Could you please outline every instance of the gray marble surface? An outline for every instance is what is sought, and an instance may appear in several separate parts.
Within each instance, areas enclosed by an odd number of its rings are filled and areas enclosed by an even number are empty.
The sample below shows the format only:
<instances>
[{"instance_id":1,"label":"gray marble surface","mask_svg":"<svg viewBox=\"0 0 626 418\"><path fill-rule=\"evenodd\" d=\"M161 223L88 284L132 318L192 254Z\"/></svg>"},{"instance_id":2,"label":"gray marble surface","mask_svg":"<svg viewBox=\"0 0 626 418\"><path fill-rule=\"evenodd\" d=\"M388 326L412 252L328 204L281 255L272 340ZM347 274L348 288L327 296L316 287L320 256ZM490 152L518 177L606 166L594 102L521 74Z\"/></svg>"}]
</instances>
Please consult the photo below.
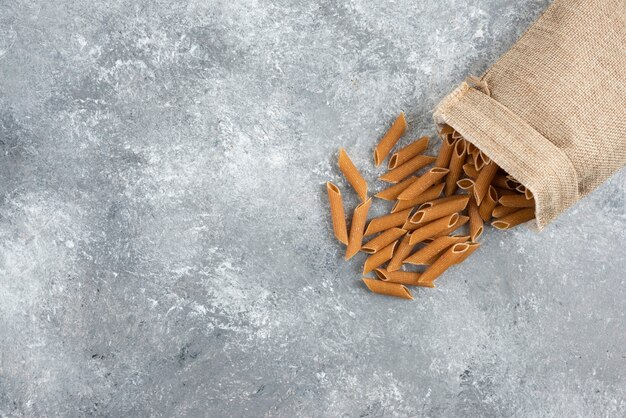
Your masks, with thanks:
<instances>
[{"instance_id":1,"label":"gray marble surface","mask_svg":"<svg viewBox=\"0 0 626 418\"><path fill-rule=\"evenodd\" d=\"M626 255L626 174L623 170L538 235L524 228L509 232L486 231L480 252L442 278L437 289L417 289L413 303L372 295L359 283L362 255L346 263L330 229L324 183L330 179L345 187L335 165L337 148L344 145L370 180L380 173L372 164L372 147L396 114L405 109L411 125L404 142L432 131L431 112L436 103L468 74L480 74L504 52L546 7L548 0L345 1L262 0L224 1L1 1L0 9L0 416L306 416L623 416L626 412Z\"/></svg>"}]
</instances>

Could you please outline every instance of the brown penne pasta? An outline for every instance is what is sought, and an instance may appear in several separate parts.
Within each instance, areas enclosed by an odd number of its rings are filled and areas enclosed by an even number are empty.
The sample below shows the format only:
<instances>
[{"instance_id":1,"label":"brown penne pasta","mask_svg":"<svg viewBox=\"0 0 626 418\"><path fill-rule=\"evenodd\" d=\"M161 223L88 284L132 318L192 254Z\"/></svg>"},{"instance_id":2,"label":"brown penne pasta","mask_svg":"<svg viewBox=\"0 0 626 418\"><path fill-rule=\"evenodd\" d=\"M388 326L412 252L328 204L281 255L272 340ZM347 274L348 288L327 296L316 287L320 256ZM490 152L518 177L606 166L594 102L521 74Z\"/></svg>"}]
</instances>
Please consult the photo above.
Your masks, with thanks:
<instances>
[{"instance_id":1,"label":"brown penne pasta","mask_svg":"<svg viewBox=\"0 0 626 418\"><path fill-rule=\"evenodd\" d=\"M454 225L459 217L459 213L455 213L436 220L419 227L419 229L414 230L410 238L409 243L413 245L423 241L428 238L431 238Z\"/></svg>"},{"instance_id":2,"label":"brown penne pasta","mask_svg":"<svg viewBox=\"0 0 626 418\"><path fill-rule=\"evenodd\" d=\"M391 272L383 269L375 269L375 273L378 279L386 282L404 284L404 285L421 286L418 282L420 274L416 272L398 271ZM429 287L435 287L433 286L426 286Z\"/></svg>"},{"instance_id":3,"label":"brown penne pasta","mask_svg":"<svg viewBox=\"0 0 626 418\"><path fill-rule=\"evenodd\" d=\"M450 196L457 190L457 184L456 184L460 177L462 172L462 167L464 163L464 158L467 146L467 142L461 139L455 144L449 165L449 172L446 177L444 192L444 196Z\"/></svg>"},{"instance_id":4,"label":"brown penne pasta","mask_svg":"<svg viewBox=\"0 0 626 418\"><path fill-rule=\"evenodd\" d=\"M433 282L450 267L456 264L470 249L470 245L466 243L458 243L453 245L440 256L420 277L419 282L424 283L431 283Z\"/></svg>"},{"instance_id":5,"label":"brown penne pasta","mask_svg":"<svg viewBox=\"0 0 626 418\"><path fill-rule=\"evenodd\" d=\"M355 166L343 148L340 148L338 162L339 167L347 181L351 184L354 189L363 202L367 200L367 183Z\"/></svg>"},{"instance_id":6,"label":"brown penne pasta","mask_svg":"<svg viewBox=\"0 0 626 418\"><path fill-rule=\"evenodd\" d=\"M507 215L517 211L520 208L512 207L508 207L500 205L497 205L492 212L492 216L495 218L501 218Z\"/></svg>"},{"instance_id":7,"label":"brown penne pasta","mask_svg":"<svg viewBox=\"0 0 626 418\"><path fill-rule=\"evenodd\" d=\"M408 208L412 208L420 204L430 201L439 197L445 185L446 184L443 183L432 186L414 199L408 200L397 201L390 212L395 213Z\"/></svg>"},{"instance_id":8,"label":"brown penne pasta","mask_svg":"<svg viewBox=\"0 0 626 418\"><path fill-rule=\"evenodd\" d=\"M468 236L444 236L437 238L405 259L403 263L418 265L426 265L430 264L432 259L437 257L444 251L454 244L468 241L471 238Z\"/></svg>"},{"instance_id":9,"label":"brown penne pasta","mask_svg":"<svg viewBox=\"0 0 626 418\"><path fill-rule=\"evenodd\" d=\"M448 235L455 231L459 228L468 223L470 217L461 215L455 223L450 227L446 229L438 234L437 234L432 238L437 238L443 236Z\"/></svg>"},{"instance_id":10,"label":"brown penne pasta","mask_svg":"<svg viewBox=\"0 0 626 418\"><path fill-rule=\"evenodd\" d=\"M399 194L417 180L417 177L409 177L399 183L398 183L379 192L374 196L386 200L390 200L388 201L396 200Z\"/></svg>"},{"instance_id":11,"label":"brown penne pasta","mask_svg":"<svg viewBox=\"0 0 626 418\"><path fill-rule=\"evenodd\" d=\"M469 142L467 142L467 147L466 151L468 155L472 154L477 151L477 149L475 145Z\"/></svg>"},{"instance_id":12,"label":"brown penne pasta","mask_svg":"<svg viewBox=\"0 0 626 418\"><path fill-rule=\"evenodd\" d=\"M496 191L498 196L501 197L505 195L517 195L519 194L514 188L513 190L506 188L502 188L491 185L494 187Z\"/></svg>"},{"instance_id":13,"label":"brown penne pasta","mask_svg":"<svg viewBox=\"0 0 626 418\"><path fill-rule=\"evenodd\" d=\"M492 185L496 187L505 189L514 190L516 186L514 182L509 179L508 179L506 175L500 174L498 172L494 178L491 183Z\"/></svg>"},{"instance_id":14,"label":"brown penne pasta","mask_svg":"<svg viewBox=\"0 0 626 418\"><path fill-rule=\"evenodd\" d=\"M424 152L428 148L429 140L428 136L424 136L419 139L415 141L393 154L390 158L388 166L388 169L393 169L401 165L412 158Z\"/></svg>"},{"instance_id":15,"label":"brown penne pasta","mask_svg":"<svg viewBox=\"0 0 626 418\"><path fill-rule=\"evenodd\" d=\"M421 206L417 212L410 218L409 222L416 224L424 224L461 211L467 206L469 200L469 196L455 195L447 198L437 199L440 201L444 199L448 199L442 203L436 203L437 201L428 202Z\"/></svg>"},{"instance_id":16,"label":"brown penne pasta","mask_svg":"<svg viewBox=\"0 0 626 418\"><path fill-rule=\"evenodd\" d=\"M446 137L447 136L451 135L454 130L453 128L448 125L443 125L441 129L439 130L438 134L442 139Z\"/></svg>"},{"instance_id":17,"label":"brown penne pasta","mask_svg":"<svg viewBox=\"0 0 626 418\"><path fill-rule=\"evenodd\" d=\"M397 245L397 241L393 242L384 248L374 254L371 255L365 260L363 274L366 274L373 270L392 258L394 250Z\"/></svg>"},{"instance_id":18,"label":"brown penne pasta","mask_svg":"<svg viewBox=\"0 0 626 418\"><path fill-rule=\"evenodd\" d=\"M473 189L473 194L476 201L478 205L480 205L490 186L499 168L494 162L489 162L491 163L485 165L481 170L475 182Z\"/></svg>"},{"instance_id":19,"label":"brown penne pasta","mask_svg":"<svg viewBox=\"0 0 626 418\"><path fill-rule=\"evenodd\" d=\"M384 231L390 228L403 225L407 221L411 211L411 209L406 209L406 210L399 212L394 213L372 219L369 223L366 230L364 235L367 236L374 234L378 232Z\"/></svg>"},{"instance_id":20,"label":"brown penne pasta","mask_svg":"<svg viewBox=\"0 0 626 418\"><path fill-rule=\"evenodd\" d=\"M528 189L526 188L524 192L525 197L529 200L534 199L533 193Z\"/></svg>"},{"instance_id":21,"label":"brown penne pasta","mask_svg":"<svg viewBox=\"0 0 626 418\"><path fill-rule=\"evenodd\" d=\"M534 199L526 199L526 196L523 194L519 194L515 195L506 195L499 198L498 203L504 206L510 207L525 208L529 207L534 209L535 203Z\"/></svg>"},{"instance_id":22,"label":"brown penne pasta","mask_svg":"<svg viewBox=\"0 0 626 418\"><path fill-rule=\"evenodd\" d=\"M408 289L404 285L396 283L392 283L374 279L368 278L362 278L363 281L370 291L374 293L406 299L413 299L412 295Z\"/></svg>"},{"instance_id":23,"label":"brown penne pasta","mask_svg":"<svg viewBox=\"0 0 626 418\"><path fill-rule=\"evenodd\" d=\"M438 155L434 164L435 167L448 168L449 164L451 158L454 145L456 141L450 136L446 136L448 137L443 138L441 147L440 147Z\"/></svg>"},{"instance_id":24,"label":"brown penne pasta","mask_svg":"<svg viewBox=\"0 0 626 418\"><path fill-rule=\"evenodd\" d=\"M495 207L497 203L498 197L496 189L492 186L490 186L487 194L481 203L478 209L479 214L482 220L486 222L490 220L492 216L492 212ZM471 230L471 224L470 227Z\"/></svg>"},{"instance_id":25,"label":"brown penne pasta","mask_svg":"<svg viewBox=\"0 0 626 418\"><path fill-rule=\"evenodd\" d=\"M479 172L476 168L474 164L467 163L462 166L464 174L470 178L475 180L477 177Z\"/></svg>"},{"instance_id":26,"label":"brown penne pasta","mask_svg":"<svg viewBox=\"0 0 626 418\"><path fill-rule=\"evenodd\" d=\"M424 167L432 163L435 159L435 157L422 155L418 155L396 168L386 173L380 177L380 180L392 183L397 183Z\"/></svg>"},{"instance_id":27,"label":"brown penne pasta","mask_svg":"<svg viewBox=\"0 0 626 418\"><path fill-rule=\"evenodd\" d=\"M449 170L444 168L434 167L421 176L407 188L403 192L398 195L398 200L412 200L424 192L430 187L435 184L449 172Z\"/></svg>"},{"instance_id":28,"label":"brown penne pasta","mask_svg":"<svg viewBox=\"0 0 626 418\"><path fill-rule=\"evenodd\" d=\"M341 193L338 187L331 182L327 182L326 185L330 206L331 217L333 226L334 235L340 242L347 245L348 243L348 236L344 208Z\"/></svg>"},{"instance_id":29,"label":"brown penne pasta","mask_svg":"<svg viewBox=\"0 0 626 418\"><path fill-rule=\"evenodd\" d=\"M458 131L454 130L453 130L452 134L451 134L454 139L461 139L462 137L462 136Z\"/></svg>"},{"instance_id":30,"label":"brown penne pasta","mask_svg":"<svg viewBox=\"0 0 626 418\"><path fill-rule=\"evenodd\" d=\"M457 180L457 185L459 189L465 190L469 192L473 189L475 182L471 179L466 178L458 181Z\"/></svg>"},{"instance_id":31,"label":"brown penne pasta","mask_svg":"<svg viewBox=\"0 0 626 418\"><path fill-rule=\"evenodd\" d=\"M535 208L525 208L516 211L500 218L493 222L492 223L493 226L498 229L505 230L531 220L535 217Z\"/></svg>"},{"instance_id":32,"label":"brown penne pasta","mask_svg":"<svg viewBox=\"0 0 626 418\"><path fill-rule=\"evenodd\" d=\"M373 254L379 251L385 247L403 236L407 231L400 228L391 228L374 238L369 241L362 246L361 251L366 253Z\"/></svg>"},{"instance_id":33,"label":"brown penne pasta","mask_svg":"<svg viewBox=\"0 0 626 418\"><path fill-rule=\"evenodd\" d=\"M363 233L369 209L371 205L371 197L355 208L352 218L348 243L346 250L345 259L349 259L359 252L362 243Z\"/></svg>"},{"instance_id":34,"label":"brown penne pasta","mask_svg":"<svg viewBox=\"0 0 626 418\"><path fill-rule=\"evenodd\" d=\"M402 265L403 260L410 254L414 246L410 243L411 237L411 232L410 234L405 235L398 246L391 260L387 266L387 270L392 272L400 269Z\"/></svg>"},{"instance_id":35,"label":"brown penne pasta","mask_svg":"<svg viewBox=\"0 0 626 418\"><path fill-rule=\"evenodd\" d=\"M479 213L479 208L473 196L469 201L468 205L469 225L471 241L476 242L478 238L482 235L483 231L483 220Z\"/></svg>"},{"instance_id":36,"label":"brown penne pasta","mask_svg":"<svg viewBox=\"0 0 626 418\"><path fill-rule=\"evenodd\" d=\"M404 112L401 112L390 128L379 142L374 152L374 161L376 166L379 166L386 157L402 135L405 132L407 125Z\"/></svg>"},{"instance_id":37,"label":"brown penne pasta","mask_svg":"<svg viewBox=\"0 0 626 418\"><path fill-rule=\"evenodd\" d=\"M468 243L470 247L456 262L456 264L460 264L461 263L466 259L475 251L479 248L481 244L479 243Z\"/></svg>"}]
</instances>

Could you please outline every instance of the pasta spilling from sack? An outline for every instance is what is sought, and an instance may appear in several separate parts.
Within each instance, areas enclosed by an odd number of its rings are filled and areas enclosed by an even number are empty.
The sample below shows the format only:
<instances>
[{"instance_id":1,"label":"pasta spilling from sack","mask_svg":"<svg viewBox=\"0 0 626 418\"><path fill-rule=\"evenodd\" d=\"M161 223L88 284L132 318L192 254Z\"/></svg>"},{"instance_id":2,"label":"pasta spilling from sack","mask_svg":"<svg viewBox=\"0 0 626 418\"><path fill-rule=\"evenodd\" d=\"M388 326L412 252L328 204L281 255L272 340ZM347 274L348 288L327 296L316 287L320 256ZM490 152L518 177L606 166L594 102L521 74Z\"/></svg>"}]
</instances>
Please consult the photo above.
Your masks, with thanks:
<instances>
[{"instance_id":1,"label":"pasta spilling from sack","mask_svg":"<svg viewBox=\"0 0 626 418\"><path fill-rule=\"evenodd\" d=\"M375 195L378 199L395 202L388 214L367 220L372 201L367 195L368 184L342 147L339 152L339 168L362 202L354 209L348 230L341 191L335 183L326 182L334 236L339 242L346 245L345 260L350 259L360 251L369 255L364 264L363 275L375 272L375 278L363 277L364 284L371 292L407 299L414 299L407 286L435 287L435 282L450 268L464 261L480 246L479 239L483 234L485 222L490 222L493 227L503 230L510 229L535 218L535 203L532 192L497 166L495 162L448 125L442 125L439 133L442 143L437 156L422 155L428 149L429 137L423 137L402 148L391 155L387 171L380 179L394 184ZM375 149L374 162L377 167L389 155L405 131L407 124L402 112ZM459 229L468 224L468 233L459 234ZM362 238L376 235L364 243Z\"/></svg>"}]
</instances>

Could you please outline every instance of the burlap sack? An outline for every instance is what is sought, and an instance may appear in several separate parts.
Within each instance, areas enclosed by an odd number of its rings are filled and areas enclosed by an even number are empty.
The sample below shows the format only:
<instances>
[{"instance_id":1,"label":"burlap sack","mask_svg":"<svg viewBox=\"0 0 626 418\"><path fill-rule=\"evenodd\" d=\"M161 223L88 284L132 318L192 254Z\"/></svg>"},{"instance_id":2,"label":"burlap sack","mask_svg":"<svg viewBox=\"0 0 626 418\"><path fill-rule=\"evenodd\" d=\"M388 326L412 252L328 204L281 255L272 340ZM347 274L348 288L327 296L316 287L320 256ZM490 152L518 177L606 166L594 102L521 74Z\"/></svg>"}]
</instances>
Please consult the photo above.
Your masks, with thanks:
<instances>
[{"instance_id":1,"label":"burlap sack","mask_svg":"<svg viewBox=\"0 0 626 418\"><path fill-rule=\"evenodd\" d=\"M435 108L434 119L439 128L445 123L451 126L488 155L501 167L532 191L535 197L537 225L540 230L571 205L594 189L623 166L626 160L626 0L556 0L513 47L506 53L475 83L463 82Z\"/></svg>"}]
</instances>

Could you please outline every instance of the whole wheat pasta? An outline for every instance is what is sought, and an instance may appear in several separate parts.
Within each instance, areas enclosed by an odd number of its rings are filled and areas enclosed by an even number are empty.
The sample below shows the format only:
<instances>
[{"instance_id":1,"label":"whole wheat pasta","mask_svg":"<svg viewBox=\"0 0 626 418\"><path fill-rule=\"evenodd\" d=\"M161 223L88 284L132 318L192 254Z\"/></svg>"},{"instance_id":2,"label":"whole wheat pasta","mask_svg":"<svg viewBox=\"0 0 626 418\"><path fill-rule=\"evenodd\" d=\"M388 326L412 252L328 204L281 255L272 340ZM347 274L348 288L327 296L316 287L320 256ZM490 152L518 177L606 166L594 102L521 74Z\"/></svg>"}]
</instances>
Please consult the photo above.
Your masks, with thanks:
<instances>
[{"instance_id":1,"label":"whole wheat pasta","mask_svg":"<svg viewBox=\"0 0 626 418\"><path fill-rule=\"evenodd\" d=\"M467 150L466 150L468 155L472 154L477 151L477 149L474 144L468 142L467 145Z\"/></svg>"},{"instance_id":2,"label":"whole wheat pasta","mask_svg":"<svg viewBox=\"0 0 626 418\"><path fill-rule=\"evenodd\" d=\"M374 293L406 299L413 299L412 295L408 289L402 284L392 283L384 281L374 279L366 278L362 278L363 281L370 291Z\"/></svg>"},{"instance_id":3,"label":"whole wheat pasta","mask_svg":"<svg viewBox=\"0 0 626 418\"><path fill-rule=\"evenodd\" d=\"M443 197L425 202L419 206L419 210L447 204L450 202L463 201L466 206L469 196L465 195L453 195L451 196ZM462 206L461 210L465 208L465 206Z\"/></svg>"},{"instance_id":4,"label":"whole wheat pasta","mask_svg":"<svg viewBox=\"0 0 626 418\"><path fill-rule=\"evenodd\" d=\"M391 272L399 270L401 268L403 260L410 254L414 246L414 245L410 243L411 237L411 232L410 234L405 235L398 246L391 260L387 266L387 270Z\"/></svg>"},{"instance_id":5,"label":"whole wheat pasta","mask_svg":"<svg viewBox=\"0 0 626 418\"><path fill-rule=\"evenodd\" d=\"M419 286L424 286L418 283L419 278L420 274L416 272L398 271L391 272L383 269L378 268L374 270L375 273L378 279L386 282L393 283L397 283L406 285ZM429 287L435 287L433 286L426 286Z\"/></svg>"},{"instance_id":6,"label":"whole wheat pasta","mask_svg":"<svg viewBox=\"0 0 626 418\"><path fill-rule=\"evenodd\" d=\"M457 185L459 189L465 190L469 192L473 189L475 182L475 181L471 179L466 178L457 181Z\"/></svg>"},{"instance_id":7,"label":"whole wheat pasta","mask_svg":"<svg viewBox=\"0 0 626 418\"><path fill-rule=\"evenodd\" d=\"M401 193L397 197L398 200L412 200L424 192L430 187L439 182L439 180L449 173L449 170L444 168L434 167L421 176Z\"/></svg>"},{"instance_id":8,"label":"whole wheat pasta","mask_svg":"<svg viewBox=\"0 0 626 418\"><path fill-rule=\"evenodd\" d=\"M526 199L526 196L523 194L516 195L507 195L500 197L498 203L504 206L513 207L524 208L528 207L532 208L536 205L534 199Z\"/></svg>"},{"instance_id":9,"label":"whole wheat pasta","mask_svg":"<svg viewBox=\"0 0 626 418\"><path fill-rule=\"evenodd\" d=\"M497 204L498 199L498 195L496 189L492 186L490 186L487 194L481 203L478 209L479 214L481 218L485 222L490 220L492 216L492 212ZM471 224L470 227L471 230Z\"/></svg>"},{"instance_id":10,"label":"whole wheat pasta","mask_svg":"<svg viewBox=\"0 0 626 418\"><path fill-rule=\"evenodd\" d=\"M476 242L478 238L482 235L483 231L483 220L480 215L478 206L473 196L469 201L468 205L469 225L471 241Z\"/></svg>"},{"instance_id":11,"label":"whole wheat pasta","mask_svg":"<svg viewBox=\"0 0 626 418\"><path fill-rule=\"evenodd\" d=\"M451 136L447 136L442 140L442 144L439 150L438 155L434 164L436 167L447 168L449 164L451 158L454 145L456 141Z\"/></svg>"},{"instance_id":12,"label":"whole wheat pasta","mask_svg":"<svg viewBox=\"0 0 626 418\"><path fill-rule=\"evenodd\" d=\"M478 152L479 156L478 158L483 161L483 165L489 164L491 161L491 159L484 153L480 150Z\"/></svg>"},{"instance_id":13,"label":"whole wheat pasta","mask_svg":"<svg viewBox=\"0 0 626 418\"><path fill-rule=\"evenodd\" d=\"M461 139L462 137L462 135L458 132L454 130L453 129L452 135L451 133L452 138L457 139Z\"/></svg>"},{"instance_id":14,"label":"whole wheat pasta","mask_svg":"<svg viewBox=\"0 0 626 418\"><path fill-rule=\"evenodd\" d=\"M401 112L392 125L379 142L374 152L374 161L376 166L379 166L386 157L402 135L405 132L407 125L404 112Z\"/></svg>"},{"instance_id":15,"label":"whole wheat pasta","mask_svg":"<svg viewBox=\"0 0 626 418\"><path fill-rule=\"evenodd\" d=\"M485 165L481 170L476 180L474 185L473 190L474 197L478 205L480 205L490 186L499 168L495 163L491 162L491 163Z\"/></svg>"},{"instance_id":16,"label":"whole wheat pasta","mask_svg":"<svg viewBox=\"0 0 626 418\"><path fill-rule=\"evenodd\" d=\"M519 210L519 208L513 207L508 207L500 205L497 205L492 212L492 216L495 218L501 218L507 215L517 211Z\"/></svg>"},{"instance_id":17,"label":"whole wheat pasta","mask_svg":"<svg viewBox=\"0 0 626 418\"><path fill-rule=\"evenodd\" d=\"M327 182L326 185L330 206L331 217L333 226L334 235L340 242L347 245L348 243L348 236L344 208L341 193L338 187L331 182Z\"/></svg>"},{"instance_id":18,"label":"whole wheat pasta","mask_svg":"<svg viewBox=\"0 0 626 418\"><path fill-rule=\"evenodd\" d=\"M371 197L364 202L357 206L354 210L352 218L348 243L346 250L345 259L349 259L359 252L362 244L363 233L369 209L371 205Z\"/></svg>"},{"instance_id":19,"label":"whole wheat pasta","mask_svg":"<svg viewBox=\"0 0 626 418\"><path fill-rule=\"evenodd\" d=\"M383 216L372 219L369 223L366 230L364 235L368 236L378 232L384 231L390 228L403 225L407 221L411 211L411 209L407 209L400 212L393 213Z\"/></svg>"},{"instance_id":20,"label":"whole wheat pasta","mask_svg":"<svg viewBox=\"0 0 626 418\"><path fill-rule=\"evenodd\" d=\"M391 201L396 199L398 195L413 183L417 180L417 177L412 176L407 178L399 183L382 190L374 196L382 199Z\"/></svg>"},{"instance_id":21,"label":"whole wheat pasta","mask_svg":"<svg viewBox=\"0 0 626 418\"><path fill-rule=\"evenodd\" d=\"M468 244L470 248L456 261L456 265L461 263L466 259L475 251L479 248L481 244L479 243L468 243Z\"/></svg>"},{"instance_id":22,"label":"whole wheat pasta","mask_svg":"<svg viewBox=\"0 0 626 418\"><path fill-rule=\"evenodd\" d=\"M440 137L440 138L444 139L446 137L451 135L454 130L453 129L453 128L448 125L442 125L442 126L438 133Z\"/></svg>"},{"instance_id":23,"label":"whole wheat pasta","mask_svg":"<svg viewBox=\"0 0 626 418\"><path fill-rule=\"evenodd\" d=\"M470 249L470 245L466 243L458 243L453 245L447 250L428 268L420 276L419 282L424 283L431 283L450 267L456 264Z\"/></svg>"},{"instance_id":24,"label":"whole wheat pasta","mask_svg":"<svg viewBox=\"0 0 626 418\"><path fill-rule=\"evenodd\" d=\"M459 228L466 224L469 220L468 216L461 215L453 225L437 234L433 236L433 238L437 238L443 236L448 235L455 231Z\"/></svg>"},{"instance_id":25,"label":"whole wheat pasta","mask_svg":"<svg viewBox=\"0 0 626 418\"><path fill-rule=\"evenodd\" d=\"M519 193L514 189L512 190L507 188L503 188L491 185L494 187L496 191L498 196L501 197L505 195L519 195Z\"/></svg>"},{"instance_id":26,"label":"whole wheat pasta","mask_svg":"<svg viewBox=\"0 0 626 418\"><path fill-rule=\"evenodd\" d=\"M469 197L467 196L458 195L449 197L456 197L440 204L435 204L436 201L425 203L408 221L415 224L425 224L463 210L468 205Z\"/></svg>"},{"instance_id":27,"label":"whole wheat pasta","mask_svg":"<svg viewBox=\"0 0 626 418\"><path fill-rule=\"evenodd\" d=\"M505 175L498 173L491 182L493 186L506 189L513 190L515 189L516 185L512 180L508 179L506 175Z\"/></svg>"},{"instance_id":28,"label":"whole wheat pasta","mask_svg":"<svg viewBox=\"0 0 626 418\"><path fill-rule=\"evenodd\" d=\"M509 229L520 224L534 219L535 215L535 208L525 208L516 211L500 218L491 223L495 228L503 230Z\"/></svg>"},{"instance_id":29,"label":"whole wheat pasta","mask_svg":"<svg viewBox=\"0 0 626 418\"><path fill-rule=\"evenodd\" d=\"M400 228L390 228L371 240L366 243L362 246L361 251L366 253L373 254L379 251L385 247L398 239L404 235L407 231Z\"/></svg>"},{"instance_id":30,"label":"whole wheat pasta","mask_svg":"<svg viewBox=\"0 0 626 418\"><path fill-rule=\"evenodd\" d=\"M467 146L467 142L461 139L455 144L448 168L449 168L449 172L446 178L446 185L444 189L444 193L447 197L451 195L457 190L457 185L456 183L460 178L464 162L464 158Z\"/></svg>"},{"instance_id":31,"label":"whole wheat pasta","mask_svg":"<svg viewBox=\"0 0 626 418\"><path fill-rule=\"evenodd\" d=\"M479 172L473 163L468 163L463 165L463 171L467 177L468 177L475 180L478 176Z\"/></svg>"},{"instance_id":32,"label":"whole wheat pasta","mask_svg":"<svg viewBox=\"0 0 626 418\"><path fill-rule=\"evenodd\" d=\"M455 213L436 220L419 227L419 229L414 230L410 237L409 243L413 245L423 241L428 238L434 237L436 235L449 228L455 224L459 217L459 213Z\"/></svg>"},{"instance_id":33,"label":"whole wheat pasta","mask_svg":"<svg viewBox=\"0 0 626 418\"><path fill-rule=\"evenodd\" d=\"M444 183L440 183L431 187L415 198L410 200L397 201L390 212L395 213L408 208L412 208L420 204L430 201L439 197L445 185Z\"/></svg>"},{"instance_id":34,"label":"whole wheat pasta","mask_svg":"<svg viewBox=\"0 0 626 418\"><path fill-rule=\"evenodd\" d=\"M415 141L393 154L390 158L388 166L388 169L393 169L401 165L405 162L418 155L424 152L428 148L429 140L428 136L424 136L419 139Z\"/></svg>"},{"instance_id":35,"label":"whole wheat pasta","mask_svg":"<svg viewBox=\"0 0 626 418\"><path fill-rule=\"evenodd\" d=\"M530 190L526 188L524 194L526 198L526 199L530 200L534 198L533 194Z\"/></svg>"},{"instance_id":36,"label":"whole wheat pasta","mask_svg":"<svg viewBox=\"0 0 626 418\"><path fill-rule=\"evenodd\" d=\"M520 185L515 188L516 191L522 194L525 194L526 190L527 190L525 186L520 184Z\"/></svg>"},{"instance_id":37,"label":"whole wheat pasta","mask_svg":"<svg viewBox=\"0 0 626 418\"><path fill-rule=\"evenodd\" d=\"M354 189L363 202L367 200L367 183L355 166L343 148L340 148L338 162L339 167L347 181L351 184Z\"/></svg>"},{"instance_id":38,"label":"whole wheat pasta","mask_svg":"<svg viewBox=\"0 0 626 418\"><path fill-rule=\"evenodd\" d=\"M373 270L392 258L394 250L398 243L395 241L390 244L384 248L374 254L370 255L366 260L364 264L363 274L366 274Z\"/></svg>"},{"instance_id":39,"label":"whole wheat pasta","mask_svg":"<svg viewBox=\"0 0 626 418\"><path fill-rule=\"evenodd\" d=\"M396 168L386 173L380 177L380 180L392 183L397 183L424 167L430 164L435 161L435 157L422 155L418 155Z\"/></svg>"},{"instance_id":40,"label":"whole wheat pasta","mask_svg":"<svg viewBox=\"0 0 626 418\"><path fill-rule=\"evenodd\" d=\"M471 237L467 236L443 236L438 238L437 238L405 259L403 263L417 265L425 265L430 264L430 261L435 257L437 257L444 251L454 244L468 241Z\"/></svg>"}]
</instances>

